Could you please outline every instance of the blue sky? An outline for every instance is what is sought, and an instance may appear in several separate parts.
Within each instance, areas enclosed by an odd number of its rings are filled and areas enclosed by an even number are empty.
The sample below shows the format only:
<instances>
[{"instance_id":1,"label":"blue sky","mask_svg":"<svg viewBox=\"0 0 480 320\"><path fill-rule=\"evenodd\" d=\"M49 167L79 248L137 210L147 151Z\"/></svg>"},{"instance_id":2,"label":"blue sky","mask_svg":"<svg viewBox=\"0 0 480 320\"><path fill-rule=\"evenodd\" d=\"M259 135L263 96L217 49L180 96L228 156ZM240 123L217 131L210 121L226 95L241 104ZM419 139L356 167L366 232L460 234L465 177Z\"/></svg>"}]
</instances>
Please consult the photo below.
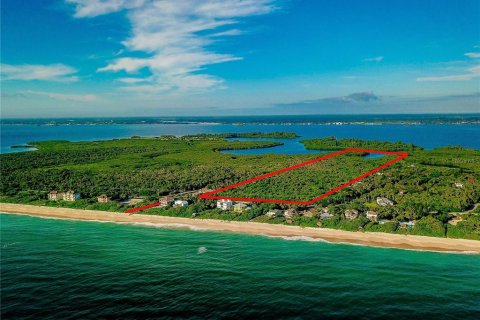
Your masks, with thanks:
<instances>
[{"instance_id":1,"label":"blue sky","mask_svg":"<svg viewBox=\"0 0 480 320\"><path fill-rule=\"evenodd\" d=\"M165 1L133 0L3 0L1 9L2 117L201 115L314 113L319 114L350 113L437 113L480 112L480 2L476 0L449 1L443 0L372 0L368 1L354 0L187 0Z\"/></svg>"}]
</instances>

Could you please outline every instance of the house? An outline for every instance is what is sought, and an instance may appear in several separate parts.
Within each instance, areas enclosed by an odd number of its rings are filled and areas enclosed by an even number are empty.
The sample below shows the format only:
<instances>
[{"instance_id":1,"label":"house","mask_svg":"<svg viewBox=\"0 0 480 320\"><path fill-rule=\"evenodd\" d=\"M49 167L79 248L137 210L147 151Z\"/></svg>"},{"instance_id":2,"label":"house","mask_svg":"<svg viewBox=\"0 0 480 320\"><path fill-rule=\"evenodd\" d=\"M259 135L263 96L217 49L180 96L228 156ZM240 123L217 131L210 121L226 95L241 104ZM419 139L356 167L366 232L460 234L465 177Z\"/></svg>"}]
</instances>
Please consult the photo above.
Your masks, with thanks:
<instances>
[{"instance_id":1,"label":"house","mask_svg":"<svg viewBox=\"0 0 480 320\"><path fill-rule=\"evenodd\" d=\"M76 192L72 190L69 190L63 194L63 200L66 201L70 201L72 202L80 199L80 193Z\"/></svg>"},{"instance_id":2,"label":"house","mask_svg":"<svg viewBox=\"0 0 480 320\"><path fill-rule=\"evenodd\" d=\"M282 215L282 214L281 210L273 209L269 210L266 214L266 216L271 217L269 218L278 217Z\"/></svg>"},{"instance_id":3,"label":"house","mask_svg":"<svg viewBox=\"0 0 480 320\"><path fill-rule=\"evenodd\" d=\"M241 202L239 203L235 203L237 204L233 205L233 211L236 212L242 212L250 209L252 208L245 203Z\"/></svg>"},{"instance_id":4,"label":"house","mask_svg":"<svg viewBox=\"0 0 480 320\"><path fill-rule=\"evenodd\" d=\"M174 202L174 198L170 196L164 196L159 198L159 207L165 207L169 206Z\"/></svg>"},{"instance_id":5,"label":"house","mask_svg":"<svg viewBox=\"0 0 480 320\"><path fill-rule=\"evenodd\" d=\"M64 194L63 192L51 191L48 194L48 200L52 201L56 201L63 200L63 196Z\"/></svg>"},{"instance_id":6,"label":"house","mask_svg":"<svg viewBox=\"0 0 480 320\"><path fill-rule=\"evenodd\" d=\"M399 222L399 227L405 229L409 229L414 227L415 225L415 221L408 221L404 222Z\"/></svg>"},{"instance_id":7,"label":"house","mask_svg":"<svg viewBox=\"0 0 480 320\"><path fill-rule=\"evenodd\" d=\"M455 187L459 188L463 188L464 186L464 184L460 182L455 182Z\"/></svg>"},{"instance_id":8,"label":"house","mask_svg":"<svg viewBox=\"0 0 480 320\"><path fill-rule=\"evenodd\" d=\"M371 221L377 222L378 220L378 213L374 211L367 211L366 214L367 219L369 219Z\"/></svg>"},{"instance_id":9,"label":"house","mask_svg":"<svg viewBox=\"0 0 480 320\"><path fill-rule=\"evenodd\" d=\"M352 220L358 217L358 210L352 209L347 209L349 210L345 210L344 214L346 219Z\"/></svg>"},{"instance_id":10,"label":"house","mask_svg":"<svg viewBox=\"0 0 480 320\"><path fill-rule=\"evenodd\" d=\"M331 214L327 211L322 211L320 215L319 214L319 218L323 220L325 219L329 219L329 218L333 217L333 214Z\"/></svg>"},{"instance_id":11,"label":"house","mask_svg":"<svg viewBox=\"0 0 480 320\"><path fill-rule=\"evenodd\" d=\"M222 199L217 201L217 208L218 208L225 211L225 210L229 210L232 209L233 205L233 202L230 200L226 199Z\"/></svg>"},{"instance_id":12,"label":"house","mask_svg":"<svg viewBox=\"0 0 480 320\"><path fill-rule=\"evenodd\" d=\"M100 203L106 203L110 201L110 197L109 197L105 194L103 194L97 197L97 201Z\"/></svg>"},{"instance_id":13,"label":"house","mask_svg":"<svg viewBox=\"0 0 480 320\"><path fill-rule=\"evenodd\" d=\"M313 208L309 208L311 209L299 212L299 214L300 214L306 217L315 217L319 214L318 213L317 209Z\"/></svg>"},{"instance_id":14,"label":"house","mask_svg":"<svg viewBox=\"0 0 480 320\"><path fill-rule=\"evenodd\" d=\"M296 214L297 216L297 211L294 209L289 209L284 211L284 217L288 219L290 219L294 217Z\"/></svg>"},{"instance_id":15,"label":"house","mask_svg":"<svg viewBox=\"0 0 480 320\"><path fill-rule=\"evenodd\" d=\"M188 201L182 200L175 200L173 206L174 207L184 207L188 206Z\"/></svg>"},{"instance_id":16,"label":"house","mask_svg":"<svg viewBox=\"0 0 480 320\"><path fill-rule=\"evenodd\" d=\"M383 197L377 197L376 200L377 204L381 206L393 206L394 204L395 203L391 200L387 198Z\"/></svg>"}]
</instances>

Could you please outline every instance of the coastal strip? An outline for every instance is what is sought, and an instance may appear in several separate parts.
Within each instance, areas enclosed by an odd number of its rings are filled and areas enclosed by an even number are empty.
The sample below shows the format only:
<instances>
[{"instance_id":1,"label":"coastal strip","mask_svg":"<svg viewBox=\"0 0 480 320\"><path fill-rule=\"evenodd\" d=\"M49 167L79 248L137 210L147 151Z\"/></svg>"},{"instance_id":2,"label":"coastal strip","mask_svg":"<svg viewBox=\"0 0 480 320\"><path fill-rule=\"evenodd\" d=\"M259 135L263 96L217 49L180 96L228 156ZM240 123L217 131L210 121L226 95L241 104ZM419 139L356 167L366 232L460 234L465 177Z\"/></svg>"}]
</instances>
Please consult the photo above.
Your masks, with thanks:
<instances>
[{"instance_id":1,"label":"coastal strip","mask_svg":"<svg viewBox=\"0 0 480 320\"><path fill-rule=\"evenodd\" d=\"M5 203L0 203L0 212L23 214L45 217L82 220L128 223L162 224L166 226L182 226L215 231L221 231L277 237L307 238L320 239L335 243L347 243L392 248L432 251L454 252L480 254L480 241L472 240L429 237L423 236L391 234L376 232L352 232L332 229L292 226L252 222L227 221L208 219L197 219L139 214L129 215L123 213L76 209L39 206Z\"/></svg>"}]
</instances>

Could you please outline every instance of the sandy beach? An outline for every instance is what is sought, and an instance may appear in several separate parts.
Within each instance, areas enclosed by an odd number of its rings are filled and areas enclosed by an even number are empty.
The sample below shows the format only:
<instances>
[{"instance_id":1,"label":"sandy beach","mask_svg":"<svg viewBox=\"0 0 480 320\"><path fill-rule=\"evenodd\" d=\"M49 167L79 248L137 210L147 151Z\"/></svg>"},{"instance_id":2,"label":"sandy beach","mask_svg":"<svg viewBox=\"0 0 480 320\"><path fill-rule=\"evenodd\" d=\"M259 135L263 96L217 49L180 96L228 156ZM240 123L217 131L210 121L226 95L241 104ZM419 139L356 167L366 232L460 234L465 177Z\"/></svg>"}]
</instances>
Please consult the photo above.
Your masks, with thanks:
<instances>
[{"instance_id":1,"label":"sandy beach","mask_svg":"<svg viewBox=\"0 0 480 320\"><path fill-rule=\"evenodd\" d=\"M352 232L332 229L314 228L249 222L226 221L207 219L196 219L162 216L157 216L137 214L129 215L122 213L115 213L99 211L63 208L57 208L16 204L0 203L0 212L23 214L46 217L82 220L119 222L124 223L149 223L166 225L167 227L178 228L184 227L218 231L281 237L305 237L325 240L329 242L359 244L373 246L420 250L454 252L462 252L480 254L480 241L459 239L440 238L420 236L364 232Z\"/></svg>"}]
</instances>

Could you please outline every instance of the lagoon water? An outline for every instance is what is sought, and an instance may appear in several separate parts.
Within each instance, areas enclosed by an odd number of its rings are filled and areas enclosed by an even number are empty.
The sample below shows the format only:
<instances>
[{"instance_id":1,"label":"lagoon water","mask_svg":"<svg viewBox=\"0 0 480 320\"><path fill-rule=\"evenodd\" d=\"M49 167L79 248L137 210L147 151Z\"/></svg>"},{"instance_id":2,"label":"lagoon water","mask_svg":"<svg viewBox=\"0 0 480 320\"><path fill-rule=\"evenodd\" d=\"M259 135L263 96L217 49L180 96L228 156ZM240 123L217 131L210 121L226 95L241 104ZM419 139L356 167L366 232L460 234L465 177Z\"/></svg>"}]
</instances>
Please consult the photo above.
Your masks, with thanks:
<instances>
[{"instance_id":1,"label":"lagoon water","mask_svg":"<svg viewBox=\"0 0 480 320\"><path fill-rule=\"evenodd\" d=\"M169 124L120 124L98 125L65 125L51 126L26 124L22 125L3 124L0 128L1 132L1 153L16 151L24 151L24 149L12 149L11 145L22 145L32 141L57 140L82 141L99 140L130 137L135 135L148 137L164 135L183 135L203 133L256 132L288 131L297 133L302 139L332 136L339 138L356 138L369 140L400 141L411 143L430 149L450 145L460 145L466 147L480 149L480 125L476 124L385 124L369 125L349 124L343 125L307 124L245 124L241 125L231 124L201 123L189 124L177 123ZM287 147L271 148L267 152L288 153L304 153L303 145L297 143L292 143Z\"/></svg>"},{"instance_id":2,"label":"lagoon water","mask_svg":"<svg viewBox=\"0 0 480 320\"><path fill-rule=\"evenodd\" d=\"M227 233L164 229L160 227L49 219L17 215L1 214L2 319L42 319L175 318L191 319L260 318L347 319L355 318L374 319L477 319L480 314L480 257L472 255L424 252L302 241L289 241L259 236L239 235Z\"/></svg>"}]
</instances>

